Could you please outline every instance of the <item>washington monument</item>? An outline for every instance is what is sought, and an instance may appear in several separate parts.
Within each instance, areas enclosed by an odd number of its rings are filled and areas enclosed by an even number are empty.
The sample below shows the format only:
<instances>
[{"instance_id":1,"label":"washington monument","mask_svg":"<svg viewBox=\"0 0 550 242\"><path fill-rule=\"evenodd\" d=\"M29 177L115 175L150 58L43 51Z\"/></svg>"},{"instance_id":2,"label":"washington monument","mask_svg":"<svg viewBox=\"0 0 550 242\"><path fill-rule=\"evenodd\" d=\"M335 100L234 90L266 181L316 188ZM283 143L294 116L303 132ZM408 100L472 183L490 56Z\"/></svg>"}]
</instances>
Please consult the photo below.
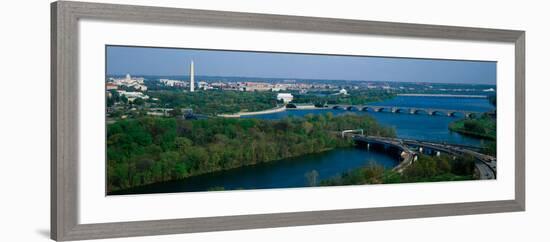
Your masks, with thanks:
<instances>
[{"instance_id":1,"label":"washington monument","mask_svg":"<svg viewBox=\"0 0 550 242\"><path fill-rule=\"evenodd\" d=\"M190 92L194 92L194 63L195 62L191 61L190 68Z\"/></svg>"}]
</instances>

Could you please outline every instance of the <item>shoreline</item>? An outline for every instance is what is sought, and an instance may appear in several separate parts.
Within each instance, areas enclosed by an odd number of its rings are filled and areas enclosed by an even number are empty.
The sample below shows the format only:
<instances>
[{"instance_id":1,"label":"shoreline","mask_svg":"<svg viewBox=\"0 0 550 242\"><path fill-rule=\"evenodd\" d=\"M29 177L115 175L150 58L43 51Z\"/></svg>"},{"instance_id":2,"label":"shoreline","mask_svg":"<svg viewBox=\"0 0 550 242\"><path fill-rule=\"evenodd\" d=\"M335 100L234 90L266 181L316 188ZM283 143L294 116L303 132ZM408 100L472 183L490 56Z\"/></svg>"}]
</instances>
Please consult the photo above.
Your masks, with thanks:
<instances>
[{"instance_id":1,"label":"shoreline","mask_svg":"<svg viewBox=\"0 0 550 242\"><path fill-rule=\"evenodd\" d=\"M317 107L313 105L307 105L299 106L301 105L296 105L296 108L288 108L289 111L294 110L317 110L330 109L327 107Z\"/></svg>"},{"instance_id":2,"label":"shoreline","mask_svg":"<svg viewBox=\"0 0 550 242\"><path fill-rule=\"evenodd\" d=\"M472 137L484 140L495 141L496 141L496 136L488 135L490 134L479 133L471 131L466 130L462 127L457 127L460 122L463 122L463 120L459 120L449 123L448 128L451 132L455 132L460 134L466 136Z\"/></svg>"},{"instance_id":3,"label":"shoreline","mask_svg":"<svg viewBox=\"0 0 550 242\"><path fill-rule=\"evenodd\" d=\"M317 107L313 105L305 105L303 106L296 106L296 108L288 108L285 106L278 107L270 109L258 111L250 112L242 112L231 114L221 114L215 115L219 117L230 118L239 118L243 116L250 116L255 115L268 114L282 112L286 111L303 110L320 110L331 109L327 107Z\"/></svg>"},{"instance_id":4,"label":"shoreline","mask_svg":"<svg viewBox=\"0 0 550 242\"><path fill-rule=\"evenodd\" d=\"M403 93L399 94L395 94L398 96L402 96L421 97L445 97L464 98L486 98L489 96L485 95L476 95L456 94L434 94L410 93Z\"/></svg>"},{"instance_id":5,"label":"shoreline","mask_svg":"<svg viewBox=\"0 0 550 242\"><path fill-rule=\"evenodd\" d=\"M286 106L280 106L282 107L277 107L270 109L258 111L250 112L240 112L233 114L220 114L216 115L219 117L230 118L239 118L242 116L256 115L267 114L276 113L286 111Z\"/></svg>"},{"instance_id":6,"label":"shoreline","mask_svg":"<svg viewBox=\"0 0 550 242\"><path fill-rule=\"evenodd\" d=\"M496 137L495 137L488 135L477 133L460 129L451 127L449 127L449 130L453 132L459 133L459 134L463 135L480 139L492 141L496 141Z\"/></svg>"},{"instance_id":7,"label":"shoreline","mask_svg":"<svg viewBox=\"0 0 550 242\"><path fill-rule=\"evenodd\" d=\"M116 190L107 192L107 195L112 196L133 195L134 193L123 193L125 191L148 186L153 185L159 183L165 183L176 182L184 180L190 178L209 174L210 173L227 171L235 169L269 163L274 163L282 160L296 158L303 156L313 155L315 154L319 154L335 150L335 149L354 148L354 146L343 146L339 147L326 148L315 152L309 153L296 156L292 156L286 157L279 159L260 162L254 164L250 164L233 167L218 169L206 172L202 172L195 174L179 179L169 180L144 184L138 186L121 189ZM134 194L153 194L151 193L136 193Z\"/></svg>"}]
</instances>

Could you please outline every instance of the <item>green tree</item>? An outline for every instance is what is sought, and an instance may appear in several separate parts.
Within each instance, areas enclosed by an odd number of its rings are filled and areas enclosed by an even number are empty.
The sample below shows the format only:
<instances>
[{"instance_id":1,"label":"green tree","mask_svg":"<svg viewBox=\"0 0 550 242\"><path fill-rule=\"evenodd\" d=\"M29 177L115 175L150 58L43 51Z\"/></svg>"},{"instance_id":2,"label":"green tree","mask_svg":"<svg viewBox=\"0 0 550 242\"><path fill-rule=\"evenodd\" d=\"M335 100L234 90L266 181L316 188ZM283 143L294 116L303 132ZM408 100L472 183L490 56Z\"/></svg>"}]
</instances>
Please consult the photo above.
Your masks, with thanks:
<instances>
[{"instance_id":1,"label":"green tree","mask_svg":"<svg viewBox=\"0 0 550 242\"><path fill-rule=\"evenodd\" d=\"M122 103L123 102L124 104L128 104L128 99L125 95L121 95L120 99Z\"/></svg>"},{"instance_id":2,"label":"green tree","mask_svg":"<svg viewBox=\"0 0 550 242\"><path fill-rule=\"evenodd\" d=\"M375 120L368 116L346 115L333 117L328 120L325 115L316 115L303 118L298 117L276 120L210 118L202 120L184 120L173 118L149 117L139 117L120 120L107 126L108 190L113 191L156 182L174 180L220 170L273 161L306 154L320 152L335 148L352 146L353 142L339 138L334 131L343 129L362 128L370 132L384 134L392 134L391 129L380 126ZM380 174L367 176L352 174L360 181L375 183L381 179ZM313 178L314 184L319 184L318 180L312 172L309 178Z\"/></svg>"},{"instance_id":3,"label":"green tree","mask_svg":"<svg viewBox=\"0 0 550 242\"><path fill-rule=\"evenodd\" d=\"M132 103L135 105L140 106L144 105L145 101L141 98L136 98Z\"/></svg>"},{"instance_id":4,"label":"green tree","mask_svg":"<svg viewBox=\"0 0 550 242\"><path fill-rule=\"evenodd\" d=\"M110 107L114 106L115 102L113 98L111 97L107 97L106 100L106 106L109 107Z\"/></svg>"}]
</instances>

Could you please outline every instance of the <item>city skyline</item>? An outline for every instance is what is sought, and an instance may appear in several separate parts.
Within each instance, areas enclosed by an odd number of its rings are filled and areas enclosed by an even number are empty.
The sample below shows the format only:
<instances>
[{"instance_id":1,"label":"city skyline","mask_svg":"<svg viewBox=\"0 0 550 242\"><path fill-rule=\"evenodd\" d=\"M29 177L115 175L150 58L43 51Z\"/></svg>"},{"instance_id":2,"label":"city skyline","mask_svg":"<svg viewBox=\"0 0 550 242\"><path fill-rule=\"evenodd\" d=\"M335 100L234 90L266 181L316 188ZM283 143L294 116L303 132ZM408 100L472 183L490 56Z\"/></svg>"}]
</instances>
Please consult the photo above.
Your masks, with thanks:
<instances>
[{"instance_id":1,"label":"city skyline","mask_svg":"<svg viewBox=\"0 0 550 242\"><path fill-rule=\"evenodd\" d=\"M128 73L135 75L168 76L189 76L190 72L189 66L191 62L195 63L195 76L204 76L248 77L265 78L290 79L340 80L359 81L416 82L443 83L480 84L496 84L496 62L488 61L473 61L405 58L395 57L381 57L303 54L264 52L167 48L118 46L106 46L106 53L107 60L106 67L106 75L122 75Z\"/></svg>"}]
</instances>

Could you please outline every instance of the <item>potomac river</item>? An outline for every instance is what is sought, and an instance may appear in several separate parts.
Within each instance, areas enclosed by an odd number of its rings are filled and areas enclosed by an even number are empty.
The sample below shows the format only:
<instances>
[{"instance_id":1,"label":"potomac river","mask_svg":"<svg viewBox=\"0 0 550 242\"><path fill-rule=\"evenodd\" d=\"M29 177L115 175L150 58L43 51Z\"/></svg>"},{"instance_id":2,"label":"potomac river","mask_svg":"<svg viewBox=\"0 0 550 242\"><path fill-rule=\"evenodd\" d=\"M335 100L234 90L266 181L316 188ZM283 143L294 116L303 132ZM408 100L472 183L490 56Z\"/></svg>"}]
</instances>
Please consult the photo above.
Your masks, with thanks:
<instances>
[{"instance_id":1,"label":"potomac river","mask_svg":"<svg viewBox=\"0 0 550 242\"><path fill-rule=\"evenodd\" d=\"M329 178L355 168L374 162L388 168L396 166L398 162L394 157L381 153L354 148L342 148L321 153L308 155L255 165L201 175L196 176L177 181L158 183L121 191L114 194L132 194L207 191L205 190L223 188L227 190L242 189L286 188L307 186L312 182L306 178L306 174L314 170L318 173L317 181ZM259 115L243 116L240 118L280 119L289 116L303 116L309 113L317 114L331 112L335 115L341 115L351 112L361 115L370 115L383 125L394 127L399 138L411 139L477 146L483 145L484 140L465 136L448 130L449 122L462 118L438 115L416 114L383 112L338 110L330 109L300 110L287 109L286 111ZM451 97L447 96L398 96L392 99L369 104L377 106L391 106L473 111L474 112L485 112L495 109L486 98Z\"/></svg>"}]
</instances>

